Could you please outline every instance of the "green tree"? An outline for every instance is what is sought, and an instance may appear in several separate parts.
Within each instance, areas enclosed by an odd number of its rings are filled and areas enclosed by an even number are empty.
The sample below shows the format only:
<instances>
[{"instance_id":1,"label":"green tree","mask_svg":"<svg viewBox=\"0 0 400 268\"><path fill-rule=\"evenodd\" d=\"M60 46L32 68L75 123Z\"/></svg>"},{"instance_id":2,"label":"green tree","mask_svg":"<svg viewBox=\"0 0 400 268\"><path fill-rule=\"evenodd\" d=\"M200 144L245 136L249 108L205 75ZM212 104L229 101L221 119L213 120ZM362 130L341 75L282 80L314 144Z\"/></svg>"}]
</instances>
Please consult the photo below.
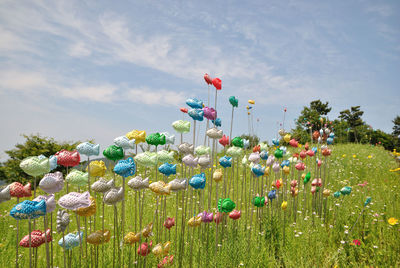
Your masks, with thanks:
<instances>
[{"instance_id":1,"label":"green tree","mask_svg":"<svg viewBox=\"0 0 400 268\"><path fill-rule=\"evenodd\" d=\"M329 106L329 102L322 103L319 99L311 102L309 107L304 107L300 115L296 121L296 128L292 132L294 137L302 143L310 140L310 131L318 130L324 126L328 121L326 117L332 108Z\"/></svg>"},{"instance_id":2,"label":"green tree","mask_svg":"<svg viewBox=\"0 0 400 268\"><path fill-rule=\"evenodd\" d=\"M355 142L357 142L358 144L357 131L357 127L362 126L364 123L361 118L364 112L360 110L360 106L352 106L350 110L348 109L341 111L339 117L342 120L347 122L352 131L354 135Z\"/></svg>"},{"instance_id":3,"label":"green tree","mask_svg":"<svg viewBox=\"0 0 400 268\"><path fill-rule=\"evenodd\" d=\"M59 151L63 149L70 150L74 150L79 143L81 143L80 141L76 142L56 142L53 138L43 137L38 134L36 135L22 135L26 139L24 143L15 145L15 149L9 150L4 152L8 155L9 159L4 162L0 164L0 180L8 182L18 181L23 183L27 181L33 181L32 177L23 172L19 166L22 159L31 156L45 155L43 156L49 157ZM65 168L59 166L59 167L56 169L65 173Z\"/></svg>"},{"instance_id":4,"label":"green tree","mask_svg":"<svg viewBox=\"0 0 400 268\"><path fill-rule=\"evenodd\" d=\"M383 146L386 150L393 150L395 147L395 141L393 137L393 136L378 129L373 131L372 130L370 143L374 145L379 145Z\"/></svg>"},{"instance_id":5,"label":"green tree","mask_svg":"<svg viewBox=\"0 0 400 268\"><path fill-rule=\"evenodd\" d=\"M316 130L320 129L326 121L327 119L323 117L327 115L332 109L333 108L329 107L329 102L324 102L326 103L321 102L321 100L317 99L319 100L315 100L310 103L310 107L304 107L299 117L296 122L296 125L299 126L303 128L307 128L311 126L313 131Z\"/></svg>"},{"instance_id":6,"label":"green tree","mask_svg":"<svg viewBox=\"0 0 400 268\"><path fill-rule=\"evenodd\" d=\"M392 134L396 136L396 137L400 135L400 116L398 115L391 121L394 123L393 130Z\"/></svg>"}]
</instances>

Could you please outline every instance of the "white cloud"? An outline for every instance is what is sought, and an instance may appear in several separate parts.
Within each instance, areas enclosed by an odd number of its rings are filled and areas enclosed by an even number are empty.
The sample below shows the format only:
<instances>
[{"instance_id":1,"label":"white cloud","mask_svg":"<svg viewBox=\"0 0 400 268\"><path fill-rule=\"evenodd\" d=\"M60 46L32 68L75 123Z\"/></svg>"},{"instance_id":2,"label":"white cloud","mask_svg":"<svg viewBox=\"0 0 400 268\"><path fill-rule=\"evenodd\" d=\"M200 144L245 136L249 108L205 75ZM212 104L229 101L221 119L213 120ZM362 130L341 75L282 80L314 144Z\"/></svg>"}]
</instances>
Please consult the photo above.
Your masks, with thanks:
<instances>
[{"instance_id":1,"label":"white cloud","mask_svg":"<svg viewBox=\"0 0 400 268\"><path fill-rule=\"evenodd\" d=\"M16 34L0 26L0 51L6 52L15 51L28 51L32 52L32 50L28 44L26 39L24 39L20 37Z\"/></svg>"},{"instance_id":2,"label":"white cloud","mask_svg":"<svg viewBox=\"0 0 400 268\"><path fill-rule=\"evenodd\" d=\"M382 5L372 4L367 6L364 10L368 13L376 14L382 17L388 17L392 15L393 13L393 7L392 7L388 5L380 4Z\"/></svg>"},{"instance_id":3,"label":"white cloud","mask_svg":"<svg viewBox=\"0 0 400 268\"><path fill-rule=\"evenodd\" d=\"M144 103L148 105L174 106L181 105L185 100L185 93L181 92L170 91L162 89L160 90L156 90L146 87L130 89L127 92L127 98L131 101L137 103Z\"/></svg>"},{"instance_id":4,"label":"white cloud","mask_svg":"<svg viewBox=\"0 0 400 268\"><path fill-rule=\"evenodd\" d=\"M43 73L39 72L28 71L12 70L4 70L4 69L0 71L0 90L12 90L27 91L31 92L39 88L47 87L48 85L47 77Z\"/></svg>"},{"instance_id":5,"label":"white cloud","mask_svg":"<svg viewBox=\"0 0 400 268\"><path fill-rule=\"evenodd\" d=\"M70 46L69 53L70 56L77 57L84 57L89 56L91 55L91 51L84 42L78 42Z\"/></svg>"},{"instance_id":6,"label":"white cloud","mask_svg":"<svg viewBox=\"0 0 400 268\"><path fill-rule=\"evenodd\" d=\"M79 86L65 87L59 87L60 93L61 91L62 96L72 99L78 100L86 102L88 100L97 102L106 103L111 102L117 98L116 93L117 87L113 85L99 85L95 86L91 85L77 85Z\"/></svg>"}]
</instances>

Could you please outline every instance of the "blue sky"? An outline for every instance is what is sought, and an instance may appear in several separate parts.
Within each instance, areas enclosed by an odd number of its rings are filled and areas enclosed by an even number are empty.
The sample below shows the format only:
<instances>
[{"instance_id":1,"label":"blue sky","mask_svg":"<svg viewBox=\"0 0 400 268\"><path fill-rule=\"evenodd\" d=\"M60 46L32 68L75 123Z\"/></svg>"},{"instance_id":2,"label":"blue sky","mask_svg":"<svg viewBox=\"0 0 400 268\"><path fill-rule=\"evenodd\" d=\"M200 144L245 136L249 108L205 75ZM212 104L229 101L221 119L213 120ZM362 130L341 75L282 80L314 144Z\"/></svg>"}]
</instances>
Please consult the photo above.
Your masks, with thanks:
<instances>
[{"instance_id":1,"label":"blue sky","mask_svg":"<svg viewBox=\"0 0 400 268\"><path fill-rule=\"evenodd\" d=\"M208 92L202 76L206 73L222 79L223 89L218 95L218 110L225 132L229 133L231 110L228 97L235 94L239 99L239 108L235 111L234 136L247 132L247 117L245 106L248 99L255 99L254 119L261 119L255 129L263 141L275 137L277 121L282 121L283 107L287 107L286 126L290 127L302 108L314 99L329 101L333 108L329 116L335 119L341 110L358 105L365 111L363 119L374 127L390 132L392 125L391 121L400 111L400 74L400 1L155 1L13 1L3 0L0 4L0 78L0 152L9 149L22 140L20 134L38 133L61 140L79 140L94 139L104 147L112 143L113 139L133 129L144 129L149 133L157 131L174 132L170 123L183 117L179 109L188 97L197 97L206 101ZM199 128L204 131L205 122Z\"/></svg>"}]
</instances>

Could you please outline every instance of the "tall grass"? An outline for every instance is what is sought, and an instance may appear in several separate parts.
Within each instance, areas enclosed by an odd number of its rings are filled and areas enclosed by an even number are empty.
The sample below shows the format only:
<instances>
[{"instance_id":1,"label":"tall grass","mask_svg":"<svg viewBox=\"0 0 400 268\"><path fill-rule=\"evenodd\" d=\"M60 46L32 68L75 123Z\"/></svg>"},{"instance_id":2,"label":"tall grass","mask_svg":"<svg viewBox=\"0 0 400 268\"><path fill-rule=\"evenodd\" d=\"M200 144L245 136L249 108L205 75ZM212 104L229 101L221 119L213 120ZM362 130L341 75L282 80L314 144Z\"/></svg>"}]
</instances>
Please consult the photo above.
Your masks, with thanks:
<instances>
[{"instance_id":1,"label":"tall grass","mask_svg":"<svg viewBox=\"0 0 400 268\"><path fill-rule=\"evenodd\" d=\"M400 266L400 225L389 225L387 221L390 217L400 218L399 201L400 173L388 172L397 165L389 153L381 148L364 145L348 144L334 146L332 155L328 159L327 173L329 177L329 184L325 187L334 192L340 190L344 185L353 187L351 195L336 199L332 195L327 198L327 217L311 212L311 194L307 191L308 210L304 209L302 185L299 190L296 224L292 212L293 196L287 195L288 207L286 211L282 211L279 204L271 217L271 203L260 209L258 219L256 209L249 201L241 200L242 165L240 168L239 188L235 187L235 193L231 192L226 196L222 195L222 184L219 190L219 197L230 197L235 196L234 201L242 211L242 216L237 222L225 217L224 223L219 225L219 236L216 242L216 223L202 223L200 227L192 228L187 226L187 219L202 211L192 208L185 220L184 255L180 255L175 241L179 242L181 238L182 191L178 195L178 217L175 225L168 234L165 230L161 242L166 242L169 236L172 243L170 254L175 255L174 266L178 268L180 260L183 267L189 267L191 258L193 267L284 267L381 266ZM15 205L16 199L0 204L0 267L13 267L15 258L16 221L9 216L9 211ZM103 246L94 246L83 243L84 258L79 259L79 248L72 249L72 267L88 267L94 264L94 256L97 248L101 267L104 255L104 267L112 266L113 250L113 236L111 241ZM139 232L134 229L135 207L135 192L127 187L126 198L126 219L125 234L130 231ZM156 207L156 197L150 190L146 190L144 203L143 226L152 221ZM53 216L53 258L54 266L63 267L63 249L56 244L62 236L55 232L55 211ZM135 266L135 246L124 245L124 267ZM177 193L167 196L167 216L175 218ZM113 206L105 206L105 228L113 231ZM19 259L20 267L28 267L29 263L28 248L19 248ZM145 257L147 267L156 267L160 260L152 254L139 258L142 264ZM101 229L101 195L97 194L96 230ZM38 248L38 267L45 267L46 263L45 245ZM367 195L373 198L351 233L350 230L360 213ZM253 209L252 224L245 225L246 207ZM20 221L20 238L28 233L28 221ZM275 176L271 170L269 182L264 188L264 195L271 189L271 181L281 176ZM73 232L77 230L74 212L70 212L71 220L69 231ZM199 194L188 189L185 194L198 202ZM215 183L213 183L212 208L216 209L215 190ZM43 218L36 220L37 229L43 230ZM286 180L297 179L297 171L292 172ZM355 239L361 241L361 245L355 245L351 242ZM81 228L85 226L85 218L80 218ZM369 182L365 187L357 186L365 181ZM196 204L207 209L208 203ZM121 185L122 179L117 177L117 185ZM138 173L144 175L144 170L139 167ZM155 234L149 241L157 242ZM247 183L251 175L247 169ZM207 170L207 181L212 177ZM56 194L57 199L66 192ZM154 181L155 177L153 172L150 178ZM117 205L119 217L121 207ZM109 179L114 176L109 172ZM39 189L37 194L43 194ZM248 191L250 185L245 186ZM285 228L285 241L283 234Z\"/></svg>"}]
</instances>

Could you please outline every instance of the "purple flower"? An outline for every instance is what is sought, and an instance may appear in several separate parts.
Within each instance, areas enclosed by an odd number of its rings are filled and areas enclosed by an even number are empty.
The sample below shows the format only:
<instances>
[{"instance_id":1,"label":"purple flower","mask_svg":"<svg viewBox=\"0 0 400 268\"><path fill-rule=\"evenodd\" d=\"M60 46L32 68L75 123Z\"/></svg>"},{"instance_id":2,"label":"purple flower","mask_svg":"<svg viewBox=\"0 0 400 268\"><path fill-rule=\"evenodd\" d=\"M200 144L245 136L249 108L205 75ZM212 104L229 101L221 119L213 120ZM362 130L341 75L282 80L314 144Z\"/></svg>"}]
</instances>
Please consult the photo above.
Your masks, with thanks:
<instances>
[{"instance_id":1,"label":"purple flower","mask_svg":"<svg viewBox=\"0 0 400 268\"><path fill-rule=\"evenodd\" d=\"M205 211L202 212L197 215L200 217L201 217L202 222L207 223L212 222L213 220L213 213L211 212L209 213Z\"/></svg>"},{"instance_id":2,"label":"purple flower","mask_svg":"<svg viewBox=\"0 0 400 268\"><path fill-rule=\"evenodd\" d=\"M217 113L215 109L213 108L208 107L204 107L203 110L204 114L204 118L205 117L209 120L215 120L217 117Z\"/></svg>"}]
</instances>

